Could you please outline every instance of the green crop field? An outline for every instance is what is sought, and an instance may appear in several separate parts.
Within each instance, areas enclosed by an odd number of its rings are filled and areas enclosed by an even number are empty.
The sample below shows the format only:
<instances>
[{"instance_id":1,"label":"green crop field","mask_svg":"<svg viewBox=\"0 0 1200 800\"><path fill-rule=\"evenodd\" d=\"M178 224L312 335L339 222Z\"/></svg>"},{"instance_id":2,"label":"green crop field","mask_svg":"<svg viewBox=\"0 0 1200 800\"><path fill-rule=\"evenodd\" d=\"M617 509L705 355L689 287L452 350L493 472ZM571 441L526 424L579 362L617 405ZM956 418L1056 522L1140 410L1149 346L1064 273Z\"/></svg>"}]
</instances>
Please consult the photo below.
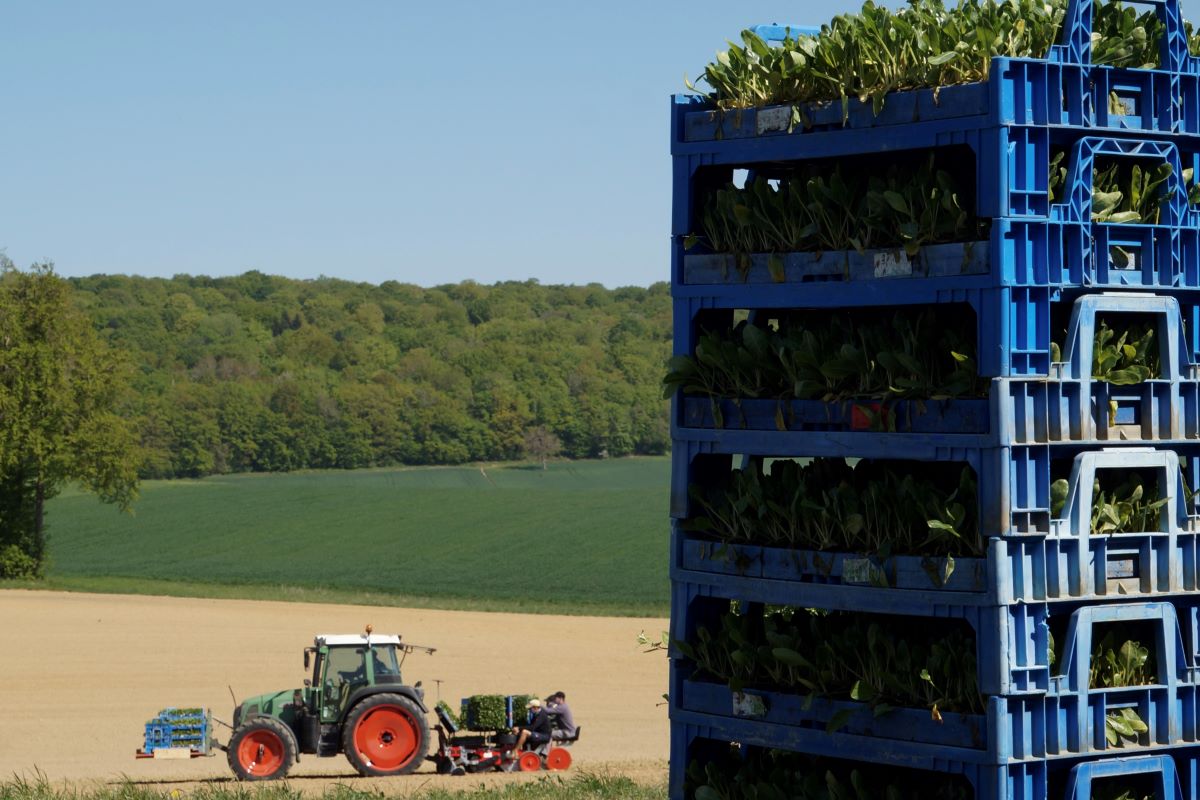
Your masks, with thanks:
<instances>
[{"instance_id":1,"label":"green crop field","mask_svg":"<svg viewBox=\"0 0 1200 800\"><path fill-rule=\"evenodd\" d=\"M669 458L632 458L603 461L551 463L545 472L540 466L514 465L234 475L192 480L144 482L134 516L125 515L87 495L68 491L48 506L51 561L46 585L51 588L206 596L264 598L543 612L665 616L669 605L667 577Z\"/></svg>"}]
</instances>

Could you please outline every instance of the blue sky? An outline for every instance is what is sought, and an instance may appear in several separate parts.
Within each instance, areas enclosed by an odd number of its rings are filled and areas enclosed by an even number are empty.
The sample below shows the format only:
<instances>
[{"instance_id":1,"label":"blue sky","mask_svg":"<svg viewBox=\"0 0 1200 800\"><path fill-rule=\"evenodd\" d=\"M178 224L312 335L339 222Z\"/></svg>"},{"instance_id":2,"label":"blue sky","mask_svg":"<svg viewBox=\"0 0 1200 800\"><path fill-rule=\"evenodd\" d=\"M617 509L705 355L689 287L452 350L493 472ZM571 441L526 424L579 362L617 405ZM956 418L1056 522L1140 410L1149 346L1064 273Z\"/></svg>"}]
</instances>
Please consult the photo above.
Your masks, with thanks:
<instances>
[{"instance_id":1,"label":"blue sky","mask_svg":"<svg viewBox=\"0 0 1200 800\"><path fill-rule=\"evenodd\" d=\"M429 285L467 279L644 285L667 278L670 187L668 99L744 26L771 21L817 24L860 3L831 0L811 2L609 0L603 3L387 2L78 2L7 3L0 11L0 247L20 266L49 258L61 274L230 275L252 269L304 279L324 275L374 283L393 280ZM1200 0L1183 0L1184 15L1196 18Z\"/></svg>"}]
</instances>

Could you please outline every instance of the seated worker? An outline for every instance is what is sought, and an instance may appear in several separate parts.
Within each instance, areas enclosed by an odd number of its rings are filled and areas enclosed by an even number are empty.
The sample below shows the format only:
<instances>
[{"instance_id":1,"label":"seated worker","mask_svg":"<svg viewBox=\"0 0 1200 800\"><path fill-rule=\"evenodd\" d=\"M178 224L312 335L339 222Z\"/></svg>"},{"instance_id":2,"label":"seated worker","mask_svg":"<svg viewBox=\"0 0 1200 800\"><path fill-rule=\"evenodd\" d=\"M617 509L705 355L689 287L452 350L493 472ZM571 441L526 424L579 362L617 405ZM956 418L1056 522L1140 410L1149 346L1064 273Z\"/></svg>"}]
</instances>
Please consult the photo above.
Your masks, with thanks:
<instances>
[{"instance_id":1,"label":"seated worker","mask_svg":"<svg viewBox=\"0 0 1200 800\"><path fill-rule=\"evenodd\" d=\"M513 733L519 735L514 749L519 753L528 743L532 749L546 743L550 740L552 729L549 715L543 707L541 700L534 698L527 703L527 709L533 710L533 716L527 727L513 727Z\"/></svg>"},{"instance_id":2,"label":"seated worker","mask_svg":"<svg viewBox=\"0 0 1200 800\"><path fill-rule=\"evenodd\" d=\"M566 740L574 740L577 730L570 707L566 704L565 693L558 691L547 698L546 705L548 711L554 724L554 728L551 735L553 740L559 741Z\"/></svg>"}]
</instances>

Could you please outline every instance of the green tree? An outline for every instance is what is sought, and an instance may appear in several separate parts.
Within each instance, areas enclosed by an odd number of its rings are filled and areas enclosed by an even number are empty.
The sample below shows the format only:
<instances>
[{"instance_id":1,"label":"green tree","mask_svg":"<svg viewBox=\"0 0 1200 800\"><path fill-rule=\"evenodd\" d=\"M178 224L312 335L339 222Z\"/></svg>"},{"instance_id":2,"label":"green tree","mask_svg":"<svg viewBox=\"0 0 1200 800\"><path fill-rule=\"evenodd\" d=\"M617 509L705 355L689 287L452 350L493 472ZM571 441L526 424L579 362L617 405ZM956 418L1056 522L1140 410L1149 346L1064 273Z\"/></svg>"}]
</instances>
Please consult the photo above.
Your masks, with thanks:
<instances>
[{"instance_id":1,"label":"green tree","mask_svg":"<svg viewBox=\"0 0 1200 800\"><path fill-rule=\"evenodd\" d=\"M86 317L73 305L70 285L54 274L52 264L35 265L27 272L16 270L8 259L0 255L0 493L0 577L40 573L46 558L45 505L68 482L74 482L126 511L136 497L139 452L133 427L114 410L123 386L123 366L112 350L102 342ZM29 559L23 562L16 556L19 552Z\"/></svg>"}]
</instances>

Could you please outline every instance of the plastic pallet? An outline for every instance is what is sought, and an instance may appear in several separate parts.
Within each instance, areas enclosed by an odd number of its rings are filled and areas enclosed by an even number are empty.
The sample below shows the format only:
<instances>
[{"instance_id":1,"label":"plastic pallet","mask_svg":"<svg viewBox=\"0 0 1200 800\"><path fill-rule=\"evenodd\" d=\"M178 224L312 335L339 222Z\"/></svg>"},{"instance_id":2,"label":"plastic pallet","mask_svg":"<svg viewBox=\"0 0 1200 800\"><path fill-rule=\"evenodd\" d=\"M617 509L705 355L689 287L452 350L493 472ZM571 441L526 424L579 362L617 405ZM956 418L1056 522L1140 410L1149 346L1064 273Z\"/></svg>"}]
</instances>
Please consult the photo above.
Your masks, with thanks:
<instances>
[{"instance_id":1,"label":"plastic pallet","mask_svg":"<svg viewBox=\"0 0 1200 800\"><path fill-rule=\"evenodd\" d=\"M937 289L1033 285L1102 287L1195 288L1200 285L1200 270L1196 262L1200 239L1198 211L1188 204L1181 178L1168 180L1174 195L1160 224L1118 224L1092 221L1091 205L1093 166L1098 158L1134 158L1173 165L1173 176L1181 174L1183 162L1175 143L1083 137L1072 145L1066 191L1062 202L1047 206L1046 222L997 216L988 241L924 246L911 260L900 248L840 252L767 254L752 255L742 272L734 256L686 249L686 239L694 230L691 217L677 219L673 257L673 280L677 290L702 291L705 286L792 285L802 289L811 283L832 283L848 295L858 292L863 284L878 283L893 289L903 289L910 281L931 282ZM688 196L698 188L692 181L676 188L676 201L690 209L700 198ZM1027 142L1034 151L1027 156L1032 164L1048 164L1048 150ZM1113 258L1114 247L1125 252L1129 264L1120 267Z\"/></svg>"},{"instance_id":2,"label":"plastic pallet","mask_svg":"<svg viewBox=\"0 0 1200 800\"><path fill-rule=\"evenodd\" d=\"M1092 800L1093 787L1119 781L1124 777L1142 781L1158 800L1200 800L1200 748L1179 748L1168 753L1024 762L1002 765L986 765L940 758L936 764L914 763L900 756L882 763L887 767L923 769L965 778L974 790L974 800ZM685 793L684 777L687 766L694 759L703 762L713 753L728 751L731 741L750 747L795 750L786 740L776 741L772 738L773 729L767 725L746 725L736 720L714 719L693 722L674 719L671 724L671 764L669 794L670 800L692 800L692 795ZM860 761L863 770L873 769L868 757L848 749L838 757ZM932 796L939 777L931 773L926 783Z\"/></svg>"}]
</instances>

